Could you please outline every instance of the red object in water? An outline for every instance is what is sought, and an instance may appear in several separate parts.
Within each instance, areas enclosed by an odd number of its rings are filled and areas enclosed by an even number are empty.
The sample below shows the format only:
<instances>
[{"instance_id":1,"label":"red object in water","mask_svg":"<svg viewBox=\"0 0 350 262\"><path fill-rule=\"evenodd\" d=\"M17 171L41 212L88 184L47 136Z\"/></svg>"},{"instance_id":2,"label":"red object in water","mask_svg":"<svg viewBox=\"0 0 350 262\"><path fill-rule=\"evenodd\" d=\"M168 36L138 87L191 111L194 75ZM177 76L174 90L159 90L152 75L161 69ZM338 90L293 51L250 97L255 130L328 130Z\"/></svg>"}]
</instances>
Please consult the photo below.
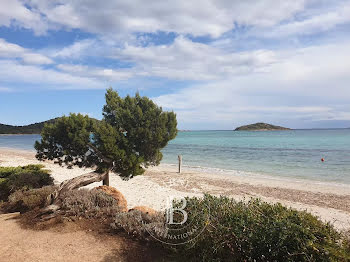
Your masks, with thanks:
<instances>
[{"instance_id":1,"label":"red object in water","mask_svg":"<svg viewBox=\"0 0 350 262\"><path fill-rule=\"evenodd\" d=\"M321 158L321 161L324 162L326 160L323 158Z\"/></svg>"}]
</instances>

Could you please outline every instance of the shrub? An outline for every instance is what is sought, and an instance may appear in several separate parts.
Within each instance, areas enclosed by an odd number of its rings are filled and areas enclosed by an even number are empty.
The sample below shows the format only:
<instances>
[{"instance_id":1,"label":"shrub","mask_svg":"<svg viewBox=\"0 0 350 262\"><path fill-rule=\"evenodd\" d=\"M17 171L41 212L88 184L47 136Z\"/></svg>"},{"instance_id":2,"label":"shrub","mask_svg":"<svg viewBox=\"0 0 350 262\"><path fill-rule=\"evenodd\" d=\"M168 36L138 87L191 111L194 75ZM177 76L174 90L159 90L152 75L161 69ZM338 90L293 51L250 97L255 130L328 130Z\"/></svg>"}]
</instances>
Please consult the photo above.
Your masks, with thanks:
<instances>
[{"instance_id":1,"label":"shrub","mask_svg":"<svg viewBox=\"0 0 350 262\"><path fill-rule=\"evenodd\" d=\"M350 261L350 251L349 242L342 236L329 223L324 223L314 216L304 211L298 211L285 207L280 204L271 204L255 199L238 202L226 197L216 197L205 194L204 198L186 198L187 202L185 210L188 215L187 224L194 228L204 229L197 237L179 246L165 246L176 252L178 257L185 257L187 261ZM146 240L150 240L148 232L164 232L165 221L158 218L153 218L153 223L148 223L152 228L145 228L144 219L140 213L117 214L112 228L122 228L129 233ZM182 233L182 226L174 225L170 228L177 230L178 234Z\"/></svg>"},{"instance_id":2,"label":"shrub","mask_svg":"<svg viewBox=\"0 0 350 262\"><path fill-rule=\"evenodd\" d=\"M23 190L19 190L13 193L9 196L7 206L6 204L6 209L11 212L21 212L21 213L33 210L36 208L40 208L44 207L46 201L48 196L52 193L54 192L55 188L54 186L45 186L45 187L37 189Z\"/></svg>"},{"instance_id":3,"label":"shrub","mask_svg":"<svg viewBox=\"0 0 350 262\"><path fill-rule=\"evenodd\" d=\"M238 202L226 197L214 197L207 194L204 199L192 198L187 198L188 223L193 223L200 227L207 223L205 214L209 212L210 221L208 225L200 236L189 243L184 247L187 255L192 255L193 260L204 261L322 261L348 261L350 257L350 252L341 236L330 224L322 222L316 217L305 211L298 211L285 207L280 204L271 204L255 199L245 202ZM196 217L197 221L191 221L192 217Z\"/></svg>"},{"instance_id":4,"label":"shrub","mask_svg":"<svg viewBox=\"0 0 350 262\"><path fill-rule=\"evenodd\" d=\"M102 191L94 189L90 190L84 189L74 190L65 193L63 197L62 209L66 216L73 216L89 218L106 218L114 216L116 213L120 212L120 208L118 207L117 202L114 198L108 195Z\"/></svg>"},{"instance_id":5,"label":"shrub","mask_svg":"<svg viewBox=\"0 0 350 262\"><path fill-rule=\"evenodd\" d=\"M130 235L141 240L152 241L156 240L150 235L161 238L161 237L166 231L165 222L165 218L162 213L154 214L147 214L138 210L132 210L128 212L117 213L114 219L113 223L111 223L111 227L116 230L120 230L121 229L125 231Z\"/></svg>"},{"instance_id":6,"label":"shrub","mask_svg":"<svg viewBox=\"0 0 350 262\"><path fill-rule=\"evenodd\" d=\"M9 190L7 186L7 179L5 178L0 178L0 201L5 200L7 199L9 192Z\"/></svg>"},{"instance_id":7,"label":"shrub","mask_svg":"<svg viewBox=\"0 0 350 262\"><path fill-rule=\"evenodd\" d=\"M12 193L18 190L25 190L30 189L39 188L44 186L53 185L53 179L50 175L48 170L43 169L44 165L28 165L21 167L0 167L0 200L7 200L8 196Z\"/></svg>"}]
</instances>

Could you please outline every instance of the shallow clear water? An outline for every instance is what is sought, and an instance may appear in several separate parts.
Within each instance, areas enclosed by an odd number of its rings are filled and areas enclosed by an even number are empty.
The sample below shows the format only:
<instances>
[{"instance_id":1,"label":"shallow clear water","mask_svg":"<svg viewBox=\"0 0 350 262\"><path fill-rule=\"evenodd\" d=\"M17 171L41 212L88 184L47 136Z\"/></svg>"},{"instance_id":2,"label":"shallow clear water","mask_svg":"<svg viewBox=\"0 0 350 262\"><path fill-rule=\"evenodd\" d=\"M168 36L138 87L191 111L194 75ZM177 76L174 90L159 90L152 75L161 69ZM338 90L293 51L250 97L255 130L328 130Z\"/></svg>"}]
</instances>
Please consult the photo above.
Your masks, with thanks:
<instances>
[{"instance_id":1,"label":"shallow clear water","mask_svg":"<svg viewBox=\"0 0 350 262\"><path fill-rule=\"evenodd\" d=\"M2 147L18 149L29 150L35 150L34 148L34 144L36 140L40 140L41 136L39 135L0 135L0 148Z\"/></svg>"},{"instance_id":2,"label":"shallow clear water","mask_svg":"<svg viewBox=\"0 0 350 262\"><path fill-rule=\"evenodd\" d=\"M334 129L332 130L304 130L253 132L213 131L199 131L179 132L178 136L163 150L163 163L176 164L178 155L182 154L184 165L207 168L206 167L229 170L247 171L263 175L270 175L289 178L300 178L350 184L350 129ZM19 136L0 136L0 147L6 147L33 150L33 143L41 137L37 135L23 135ZM321 158L325 158L326 162L321 162Z\"/></svg>"},{"instance_id":3,"label":"shallow clear water","mask_svg":"<svg viewBox=\"0 0 350 262\"><path fill-rule=\"evenodd\" d=\"M180 132L175 140L171 141L167 147L163 150L164 156L164 162L176 164L178 154L183 155L183 161L185 165L204 167L213 167L228 170L248 171L260 174L281 176L284 177L303 178L322 181L331 181L341 183L350 183L350 129L336 129L332 130L304 130L253 132L213 131L204 131ZM321 158L325 158L326 162L321 162Z\"/></svg>"}]
</instances>

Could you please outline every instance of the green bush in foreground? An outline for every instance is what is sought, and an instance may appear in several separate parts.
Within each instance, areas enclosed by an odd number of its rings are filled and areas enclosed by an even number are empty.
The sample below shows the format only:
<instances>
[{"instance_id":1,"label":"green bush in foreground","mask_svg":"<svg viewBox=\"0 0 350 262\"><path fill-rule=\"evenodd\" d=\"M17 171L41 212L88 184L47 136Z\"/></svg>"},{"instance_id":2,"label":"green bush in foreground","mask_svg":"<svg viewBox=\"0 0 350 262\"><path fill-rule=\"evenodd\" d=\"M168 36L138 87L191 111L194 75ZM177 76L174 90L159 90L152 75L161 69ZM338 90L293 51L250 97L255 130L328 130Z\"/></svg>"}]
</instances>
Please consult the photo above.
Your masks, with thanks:
<instances>
[{"instance_id":1,"label":"green bush in foreground","mask_svg":"<svg viewBox=\"0 0 350 262\"><path fill-rule=\"evenodd\" d=\"M0 167L0 200L7 200L8 196L12 193L18 190L25 190L37 188L40 188L44 186L53 185L53 179L50 175L48 170L43 169L44 165L28 165L21 167Z\"/></svg>"},{"instance_id":2,"label":"green bush in foreground","mask_svg":"<svg viewBox=\"0 0 350 262\"><path fill-rule=\"evenodd\" d=\"M238 202L226 197L216 197L205 194L204 198L187 198L187 204L185 210L188 214L187 224L200 229L204 228L203 232L193 239L183 245L175 246L166 246L176 253L180 257L185 257L187 261L350 261L349 243L329 224L324 223L310 213L297 211L278 204L269 204L256 199ZM147 222L153 228L146 228L138 214L117 214L113 228L121 228L130 233L148 240L153 240L147 234L150 229L153 233L158 230L162 231L159 218L154 218L154 224ZM182 226L178 226L180 235Z\"/></svg>"},{"instance_id":3,"label":"green bush in foreground","mask_svg":"<svg viewBox=\"0 0 350 262\"><path fill-rule=\"evenodd\" d=\"M28 211L33 210L36 208L41 208L45 205L47 198L50 194L54 192L55 188L54 186L47 186L40 188L36 189L24 190L19 190L13 193L9 196L8 201L6 207L7 210L11 212L19 212L23 213Z\"/></svg>"},{"instance_id":4,"label":"green bush in foreground","mask_svg":"<svg viewBox=\"0 0 350 262\"><path fill-rule=\"evenodd\" d=\"M324 223L314 216L304 211L298 211L285 207L280 204L271 204L255 199L245 202L238 202L226 197L214 197L207 194L204 199L192 198L188 199L189 223L196 223L199 228L206 222L205 212L210 212L210 218L208 226L198 238L192 241L185 246L186 255L193 255L194 260L217 261L335 261L349 261L350 257L349 248L340 235L330 224ZM191 217L199 217L202 215L202 219L191 221Z\"/></svg>"}]
</instances>

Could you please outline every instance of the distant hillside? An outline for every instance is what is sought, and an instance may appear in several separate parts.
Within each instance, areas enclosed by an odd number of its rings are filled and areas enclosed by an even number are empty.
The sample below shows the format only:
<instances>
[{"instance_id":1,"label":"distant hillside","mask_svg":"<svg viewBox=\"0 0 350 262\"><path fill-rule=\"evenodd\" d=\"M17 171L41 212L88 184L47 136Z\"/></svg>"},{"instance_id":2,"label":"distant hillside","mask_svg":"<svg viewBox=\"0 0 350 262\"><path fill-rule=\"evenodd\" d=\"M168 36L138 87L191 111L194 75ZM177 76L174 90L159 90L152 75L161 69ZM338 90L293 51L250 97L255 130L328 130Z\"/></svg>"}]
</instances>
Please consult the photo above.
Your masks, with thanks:
<instances>
[{"instance_id":1,"label":"distant hillside","mask_svg":"<svg viewBox=\"0 0 350 262\"><path fill-rule=\"evenodd\" d=\"M55 121L57 119L53 119L46 121L32 124L23 126L14 126L10 125L0 124L0 134L40 134L43 127L44 127L45 123L51 123Z\"/></svg>"},{"instance_id":2,"label":"distant hillside","mask_svg":"<svg viewBox=\"0 0 350 262\"><path fill-rule=\"evenodd\" d=\"M237 131L262 131L279 130L291 130L288 128L282 127L264 123L254 123L256 124L252 124L239 127L234 130Z\"/></svg>"}]
</instances>

